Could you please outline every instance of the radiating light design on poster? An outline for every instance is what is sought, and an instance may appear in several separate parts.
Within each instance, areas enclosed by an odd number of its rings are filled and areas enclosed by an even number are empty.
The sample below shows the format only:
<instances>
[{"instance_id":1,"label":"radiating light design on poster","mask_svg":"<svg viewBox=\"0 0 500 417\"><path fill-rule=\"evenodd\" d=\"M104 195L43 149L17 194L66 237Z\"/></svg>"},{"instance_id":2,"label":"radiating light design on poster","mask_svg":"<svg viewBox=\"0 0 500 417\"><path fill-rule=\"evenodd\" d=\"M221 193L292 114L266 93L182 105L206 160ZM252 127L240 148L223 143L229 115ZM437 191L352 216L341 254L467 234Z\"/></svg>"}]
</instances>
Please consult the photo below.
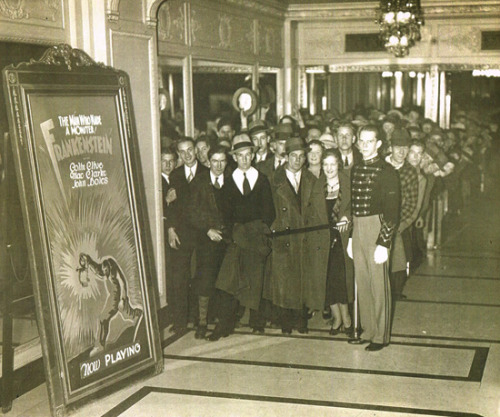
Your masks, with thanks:
<instances>
[{"instance_id":1,"label":"radiating light design on poster","mask_svg":"<svg viewBox=\"0 0 500 417\"><path fill-rule=\"evenodd\" d=\"M121 139L116 97L112 95L91 95L69 96L37 93L28 96L32 117L35 156L38 166L41 204L44 208L47 238L51 254L53 283L63 342L63 355L73 390L82 387L98 378L122 369L130 364L151 356L144 316L144 300L140 274L141 269L131 203Z\"/></svg>"}]
</instances>

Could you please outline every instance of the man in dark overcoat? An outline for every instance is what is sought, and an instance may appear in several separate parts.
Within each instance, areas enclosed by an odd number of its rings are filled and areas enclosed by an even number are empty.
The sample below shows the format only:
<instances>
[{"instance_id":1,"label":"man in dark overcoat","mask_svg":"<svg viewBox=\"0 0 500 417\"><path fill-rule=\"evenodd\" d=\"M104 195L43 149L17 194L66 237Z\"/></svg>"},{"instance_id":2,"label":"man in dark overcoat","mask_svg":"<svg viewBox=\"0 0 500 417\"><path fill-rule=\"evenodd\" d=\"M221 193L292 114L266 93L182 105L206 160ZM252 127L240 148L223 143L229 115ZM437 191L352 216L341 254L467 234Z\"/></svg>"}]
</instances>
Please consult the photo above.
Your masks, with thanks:
<instances>
[{"instance_id":1,"label":"man in dark overcoat","mask_svg":"<svg viewBox=\"0 0 500 417\"><path fill-rule=\"evenodd\" d=\"M266 296L277 306L281 308L281 324L283 333L290 334L295 325L301 333L307 332L307 314L302 293L302 281L303 277L301 257L304 235L299 233L272 238L271 270L266 287ZM303 140L299 137L293 137L286 142L286 165L275 171L272 181L273 196L276 213L276 218L271 227L275 231L285 231L288 227L292 230L304 227L304 217L311 190L316 179L312 173L305 168L306 155Z\"/></svg>"}]
</instances>

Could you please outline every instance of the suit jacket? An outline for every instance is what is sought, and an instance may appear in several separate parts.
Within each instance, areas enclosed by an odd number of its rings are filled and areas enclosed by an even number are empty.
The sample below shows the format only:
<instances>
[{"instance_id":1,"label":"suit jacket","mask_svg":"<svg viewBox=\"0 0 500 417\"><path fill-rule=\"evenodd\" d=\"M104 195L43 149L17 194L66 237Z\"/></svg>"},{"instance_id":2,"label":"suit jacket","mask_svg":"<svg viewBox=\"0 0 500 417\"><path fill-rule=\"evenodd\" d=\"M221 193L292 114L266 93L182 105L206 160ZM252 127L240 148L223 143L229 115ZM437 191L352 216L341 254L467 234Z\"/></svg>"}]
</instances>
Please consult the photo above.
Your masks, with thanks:
<instances>
[{"instance_id":1,"label":"suit jacket","mask_svg":"<svg viewBox=\"0 0 500 417\"><path fill-rule=\"evenodd\" d=\"M347 167L344 166L344 170L351 170L353 166L359 164L363 159L361 154L357 147L353 146L352 151L353 149L353 162ZM344 160L343 156L342 159L343 160Z\"/></svg>"},{"instance_id":2,"label":"suit jacket","mask_svg":"<svg viewBox=\"0 0 500 417\"><path fill-rule=\"evenodd\" d=\"M273 178L274 174L276 171L274 167L275 162L276 158L274 154L270 155L265 161L260 162L256 164L256 168L265 175L266 175L270 182L271 186L273 185Z\"/></svg>"},{"instance_id":3,"label":"suit jacket","mask_svg":"<svg viewBox=\"0 0 500 417\"><path fill-rule=\"evenodd\" d=\"M230 210L226 193L227 186L229 179L228 175L224 175L224 183L219 192L214 187L211 180L210 171L206 170L197 175L193 183L192 190L192 208L188 213L190 224L197 230L205 235L211 229L216 229L221 230L226 228L228 224L224 224L224 219L228 218L228 210ZM216 197L216 191L221 193L218 199Z\"/></svg>"},{"instance_id":4,"label":"suit jacket","mask_svg":"<svg viewBox=\"0 0 500 417\"><path fill-rule=\"evenodd\" d=\"M166 200L167 193L168 191L171 187L171 181L169 184L163 176L161 176L162 182L162 199L163 213L163 217L166 218L167 214L168 206Z\"/></svg>"},{"instance_id":5,"label":"suit jacket","mask_svg":"<svg viewBox=\"0 0 500 417\"><path fill-rule=\"evenodd\" d=\"M197 177L209 169L198 162L196 173L191 183L188 183L184 172L184 166L180 166L173 171L170 176L170 186L176 190L177 199L168 206L167 211L166 225L168 228L173 227L178 235L182 245L186 243L195 243L197 236L190 223L189 218L189 212L192 208L193 190Z\"/></svg>"}]
</instances>

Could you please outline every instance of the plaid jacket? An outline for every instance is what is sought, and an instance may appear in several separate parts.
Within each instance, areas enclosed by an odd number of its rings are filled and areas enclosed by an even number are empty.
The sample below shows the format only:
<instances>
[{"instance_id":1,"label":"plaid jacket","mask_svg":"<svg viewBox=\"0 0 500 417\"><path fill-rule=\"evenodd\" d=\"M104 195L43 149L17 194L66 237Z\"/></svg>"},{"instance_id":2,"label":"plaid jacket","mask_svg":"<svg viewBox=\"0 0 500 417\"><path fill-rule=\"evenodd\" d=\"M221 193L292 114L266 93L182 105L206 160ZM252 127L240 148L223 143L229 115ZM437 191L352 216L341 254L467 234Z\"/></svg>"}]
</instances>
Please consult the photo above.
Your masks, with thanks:
<instances>
[{"instance_id":1,"label":"plaid jacket","mask_svg":"<svg viewBox=\"0 0 500 417\"><path fill-rule=\"evenodd\" d=\"M397 170L399 174L401 195L400 216L400 222L398 230L401 232L411 225L412 215L417 207L418 197L418 174L415 168L410 165L406 160L402 167Z\"/></svg>"}]
</instances>

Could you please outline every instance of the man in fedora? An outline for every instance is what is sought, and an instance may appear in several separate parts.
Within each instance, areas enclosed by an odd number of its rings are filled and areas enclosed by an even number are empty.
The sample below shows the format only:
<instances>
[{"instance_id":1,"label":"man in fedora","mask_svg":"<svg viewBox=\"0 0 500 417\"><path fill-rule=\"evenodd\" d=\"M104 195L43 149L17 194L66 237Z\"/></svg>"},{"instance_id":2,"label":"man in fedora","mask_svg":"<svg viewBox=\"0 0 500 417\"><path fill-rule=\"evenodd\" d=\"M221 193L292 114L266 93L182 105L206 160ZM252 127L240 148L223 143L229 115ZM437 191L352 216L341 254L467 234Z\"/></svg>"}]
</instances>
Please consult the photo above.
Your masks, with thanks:
<instances>
[{"instance_id":1,"label":"man in fedora","mask_svg":"<svg viewBox=\"0 0 500 417\"><path fill-rule=\"evenodd\" d=\"M304 234L294 234L272 238L271 271L265 287L265 294L280 310L282 333L291 334L293 328L297 328L300 333L307 333L307 312L302 295L302 272L301 257ZM288 228L292 230L304 227L305 221L304 216L313 185L317 179L305 166L306 157L305 144L299 136L289 138L286 142L286 164L275 171L273 175L272 184L273 195L276 217L271 230L282 231Z\"/></svg>"},{"instance_id":2,"label":"man in fedora","mask_svg":"<svg viewBox=\"0 0 500 417\"><path fill-rule=\"evenodd\" d=\"M270 140L270 144L269 146L272 151L272 156L265 158L267 159L256 164L256 168L267 176L271 183L272 184L273 173L281 166L285 164L286 160L286 152L285 145L287 140L292 136L293 131L290 124L280 124L275 127L274 132Z\"/></svg>"},{"instance_id":3,"label":"man in fedora","mask_svg":"<svg viewBox=\"0 0 500 417\"><path fill-rule=\"evenodd\" d=\"M251 122L248 127L248 132L253 143L256 149L254 161L255 165L265 161L269 156L269 128L266 122L259 119Z\"/></svg>"},{"instance_id":4,"label":"man in fedora","mask_svg":"<svg viewBox=\"0 0 500 417\"><path fill-rule=\"evenodd\" d=\"M252 166L255 148L248 134L241 133L233 138L233 144L230 153L237 164L236 168L228 179L225 195L227 206L232 208L226 214L225 223L231 232L232 241L228 246L216 283L216 287L219 291L219 322L213 332L208 336L208 340L215 341L227 336L233 331L235 325L238 303L242 306L250 309L250 319L249 324L254 333L264 333L265 319L261 311L262 288L266 261L270 248L267 243L266 235L270 232L269 228L275 217L275 213L270 184L266 176Z\"/></svg>"}]
</instances>

